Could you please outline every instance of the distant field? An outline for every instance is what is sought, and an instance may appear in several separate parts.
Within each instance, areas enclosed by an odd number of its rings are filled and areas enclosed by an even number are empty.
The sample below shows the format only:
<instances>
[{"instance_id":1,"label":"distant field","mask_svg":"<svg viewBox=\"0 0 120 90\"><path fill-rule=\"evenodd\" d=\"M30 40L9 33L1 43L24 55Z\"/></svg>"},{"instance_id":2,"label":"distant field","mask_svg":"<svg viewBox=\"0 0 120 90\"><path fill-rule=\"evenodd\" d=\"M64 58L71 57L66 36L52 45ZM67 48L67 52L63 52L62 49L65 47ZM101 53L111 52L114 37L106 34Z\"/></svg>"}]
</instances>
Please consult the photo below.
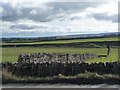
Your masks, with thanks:
<instances>
[{"instance_id":1,"label":"distant field","mask_svg":"<svg viewBox=\"0 0 120 90\"><path fill-rule=\"evenodd\" d=\"M45 41L33 42L19 43L12 43L14 42L10 43L6 43L4 42L0 44L4 45L12 45L25 44L30 44L28 45L35 44L62 44L71 43L84 42L94 42L107 41L118 41L118 37L112 37L110 38L100 38L86 39L80 39L66 40L59 40L49 41Z\"/></svg>"},{"instance_id":2,"label":"distant field","mask_svg":"<svg viewBox=\"0 0 120 90\"><path fill-rule=\"evenodd\" d=\"M102 54L106 54L107 51L106 48L60 48L62 47L57 48L53 47L49 48L35 47L16 47L18 48L10 47L5 47L7 48L2 48L2 60L3 62L10 61L8 62L13 62L17 61L18 56L23 53L27 53L25 54L32 53L39 53L37 52L44 53L42 52L48 53L46 52L50 53L54 53L52 52L59 53L87 53ZM118 49L116 48L112 48L111 50L110 57L106 59L107 58L97 59L96 59L85 61L90 63L95 62L104 62L108 61L109 62L113 62L118 60Z\"/></svg>"}]
</instances>

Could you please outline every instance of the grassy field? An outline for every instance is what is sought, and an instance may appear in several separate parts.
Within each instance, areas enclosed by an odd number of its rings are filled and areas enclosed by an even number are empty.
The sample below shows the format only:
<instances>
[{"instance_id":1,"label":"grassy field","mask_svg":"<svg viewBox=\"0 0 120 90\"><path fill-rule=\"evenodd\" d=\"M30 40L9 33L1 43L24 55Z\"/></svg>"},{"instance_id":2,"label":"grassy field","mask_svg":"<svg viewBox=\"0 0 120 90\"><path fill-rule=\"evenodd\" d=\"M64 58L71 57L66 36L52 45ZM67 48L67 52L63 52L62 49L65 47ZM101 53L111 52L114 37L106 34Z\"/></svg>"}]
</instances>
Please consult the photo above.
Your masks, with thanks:
<instances>
[{"instance_id":1,"label":"grassy field","mask_svg":"<svg viewBox=\"0 0 120 90\"><path fill-rule=\"evenodd\" d=\"M79 48L75 46L73 47L63 47L65 46L60 47L56 47L56 44L62 44L73 43L71 44L75 45L75 43L80 42L78 43L83 42L87 42L85 43L92 42L99 42L103 41L101 42L108 41L118 41L118 37L110 37L108 38L101 38L85 39L80 39L66 40L62 40L46 41L32 42L20 43L19 42L17 43L14 42L10 43L6 43L4 42L0 44L5 45L16 45L21 44L19 45L24 44L33 44L31 45L38 44L42 44L40 45L48 44L52 44L55 46L49 46L49 45L45 47L41 46L42 47L29 46L31 47L6 47L0 48L1 51L2 49L2 53L0 51L1 56L2 55L2 59L0 56L0 60L4 62L9 61L9 62L13 62L17 61L18 56L23 53L27 53L25 54L32 53L44 53L42 52L48 53L46 52L51 53L78 53L82 54L84 53L88 53L99 54L97 55L102 54L106 54L107 50L107 49L103 47L99 48ZM109 62L113 62L118 60L118 50L116 46L115 48L111 48L110 57L108 58L97 59L89 60L85 61L89 63L96 62L104 62L108 61ZM98 47L95 43L94 47ZM89 43L88 45L90 46L91 44Z\"/></svg>"},{"instance_id":2,"label":"grassy field","mask_svg":"<svg viewBox=\"0 0 120 90\"><path fill-rule=\"evenodd\" d=\"M106 54L107 50L106 48L66 48L62 47L64 48L60 47L59 48L55 47L48 47L50 48L44 47L16 47L18 48L10 47L5 47L7 48L2 48L2 60L3 62L10 61L8 62L13 62L17 61L18 56L23 53L27 54L30 53L39 53L37 52L44 53L42 52L48 53L46 52L50 53L54 53L52 52L59 53L78 53L82 54L84 53L88 53L92 54L90 53L97 54ZM111 48L111 49L110 57L108 58L96 59L90 60L85 61L89 63L96 62L111 62L118 61L118 49L116 48Z\"/></svg>"},{"instance_id":3,"label":"grassy field","mask_svg":"<svg viewBox=\"0 0 120 90\"><path fill-rule=\"evenodd\" d=\"M86 39L80 39L66 40L60 40L50 41L46 41L32 42L20 43L16 42L18 43L11 42L13 43L6 43L4 42L0 44L4 45L12 45L25 44L30 44L28 45L35 44L64 44L71 43L84 42L95 42L108 41L118 41L118 37L113 37L109 38L100 38Z\"/></svg>"},{"instance_id":4,"label":"grassy field","mask_svg":"<svg viewBox=\"0 0 120 90\"><path fill-rule=\"evenodd\" d=\"M102 40L102 42L107 41L118 41L118 38L116 37L114 38L104 38L86 39L82 39L66 40L48 41L31 42L21 43L20 42L16 43L10 42L12 43L6 43L4 42L0 44L1 45L13 45L14 47L7 46L7 47L0 48L0 55L1 55L0 60L2 62L15 62L19 59L18 58L19 55L25 53L23 54L41 53L77 53L82 54L87 53L91 54L104 55L107 53L106 43L101 43ZM71 76L66 77L68 76L59 75L56 77L39 78L29 77L18 77L9 73L5 71L5 73L3 70L2 75L2 79L3 83L29 83L34 82L32 83L49 82L60 81L68 83L68 81L74 80L71 82L75 82L77 84L83 84L82 80L88 83L88 81L91 85L91 81L93 81L99 83L101 82L99 81L106 83L110 83L112 82L114 84L119 81L120 77L119 77L116 75L111 75L107 74L103 75L99 75L96 73L91 73L87 72L83 74L82 73L71 77ZM119 59L118 61L119 52L118 54L118 49L119 45L114 44L117 42L112 42L111 49L110 54L108 58L96 58L91 60L87 60L84 62L90 63L109 62L113 62L120 61ZM21 44L28 44L32 46L28 46L24 47L25 46ZM33 46L36 44L41 44L41 46ZM72 47L68 45L67 47L68 42L69 43L74 46L72 46ZM90 42L97 42L97 44L95 43L87 43ZM81 47L79 46L85 46L84 48L79 48ZM16 47L16 46L20 44L20 47ZM85 43L85 45L82 43L80 42L85 42ZM86 45L87 45L91 48L88 48ZM44 44L47 44L45 47ZM59 45L58 47L57 44L59 44ZM62 44L61 47L60 44L61 44ZM63 45L64 43L66 45ZM102 46L104 45L105 47ZM109 81L112 80L114 81ZM52 45L53 43L53 47ZM95 47L92 47L93 46ZM100 48L97 48L98 47Z\"/></svg>"}]
</instances>

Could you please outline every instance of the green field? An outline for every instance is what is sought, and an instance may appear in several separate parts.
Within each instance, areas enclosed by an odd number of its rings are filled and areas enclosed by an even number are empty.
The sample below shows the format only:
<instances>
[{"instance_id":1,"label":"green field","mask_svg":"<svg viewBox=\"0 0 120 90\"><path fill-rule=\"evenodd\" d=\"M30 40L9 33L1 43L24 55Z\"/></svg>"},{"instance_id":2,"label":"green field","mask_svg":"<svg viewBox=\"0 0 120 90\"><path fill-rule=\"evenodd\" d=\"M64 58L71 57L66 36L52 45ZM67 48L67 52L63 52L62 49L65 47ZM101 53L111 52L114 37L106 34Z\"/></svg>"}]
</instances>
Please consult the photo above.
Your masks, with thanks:
<instances>
[{"instance_id":1,"label":"green field","mask_svg":"<svg viewBox=\"0 0 120 90\"><path fill-rule=\"evenodd\" d=\"M6 47L0 48L1 51L2 49L2 54L0 53L2 56L2 58L0 58L1 61L4 62L8 61L9 62L13 62L17 61L17 59L19 55L25 53L25 54L40 53L44 53L42 52L47 53L81 53L79 54L87 53L92 54L105 55L107 53L107 49L105 44L103 45L106 47L102 47L100 43L102 42L109 41L118 41L118 37L110 37L108 38L101 38L85 39L80 39L66 40L62 40L46 41L42 41L34 42L30 41L25 43L21 43L19 42L15 43L13 40L13 42L5 43L7 42L0 43L4 46L5 45L18 45L27 44L31 45L40 44L42 45L39 47L32 46L28 47L29 46L25 47L21 47L23 46L17 47ZM109 58L96 59L90 60L85 61L91 63L94 62L111 62L118 61L118 46L112 46L115 48L111 48L111 50ZM80 48L79 45L84 45L79 43L81 43L83 42L87 43L87 45L91 47L89 49L88 47L84 48ZM69 43L72 43L73 46L72 47L66 46L65 45ZM98 42L98 45L93 43L88 43L89 42ZM65 44L63 47L62 45L58 47L57 44L59 45L60 44ZM75 46L78 41L78 44L79 42L78 47ZM47 46L43 46L46 44L47 44ZM53 45L54 46L49 46L49 45ZM95 46L93 47L90 46ZM98 47L100 48L95 48Z\"/></svg>"},{"instance_id":2,"label":"green field","mask_svg":"<svg viewBox=\"0 0 120 90\"><path fill-rule=\"evenodd\" d=\"M106 54L107 50L106 48L60 48L62 47L56 48L58 47L54 48L56 47L47 48L46 46L46 48L42 47L44 48L40 47L20 47L16 48L12 47L8 47L6 48L2 48L2 60L3 62L10 61L8 62L13 62L17 61L18 56L23 53L27 54L30 53L39 53L37 52L44 53L42 52L48 53L46 52L50 53L54 53L52 52L59 53L78 53L82 54L84 53L88 53L99 54L97 55L102 54ZM94 62L111 62L118 61L118 49L116 48L112 48L111 50L110 57L108 58L96 59L90 60L85 61L91 63Z\"/></svg>"},{"instance_id":3,"label":"green field","mask_svg":"<svg viewBox=\"0 0 120 90\"><path fill-rule=\"evenodd\" d=\"M86 39L80 39L66 40L59 40L49 41L45 41L33 42L19 43L20 42L14 43L14 40L12 43L8 42L10 43L6 43L4 42L0 44L5 45L12 45L25 44L30 44L28 45L35 44L63 44L72 43L85 42L95 42L108 41L118 41L118 37L113 37L109 38L100 38Z\"/></svg>"}]
</instances>

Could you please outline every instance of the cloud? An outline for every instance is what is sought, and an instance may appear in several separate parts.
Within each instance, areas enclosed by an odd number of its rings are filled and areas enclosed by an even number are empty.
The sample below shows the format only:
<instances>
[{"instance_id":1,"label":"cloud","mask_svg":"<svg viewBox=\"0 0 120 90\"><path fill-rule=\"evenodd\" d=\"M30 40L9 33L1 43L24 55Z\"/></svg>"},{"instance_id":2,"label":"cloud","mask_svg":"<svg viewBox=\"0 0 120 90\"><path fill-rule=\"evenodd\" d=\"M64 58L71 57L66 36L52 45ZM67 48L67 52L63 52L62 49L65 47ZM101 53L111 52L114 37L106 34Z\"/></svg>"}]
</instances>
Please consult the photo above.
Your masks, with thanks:
<instances>
[{"instance_id":1,"label":"cloud","mask_svg":"<svg viewBox=\"0 0 120 90\"><path fill-rule=\"evenodd\" d=\"M0 13L2 13L2 19L0 22L2 22L2 23L1 27L3 36L28 36L48 36L59 35L72 34L89 33L93 33L110 32L117 31L118 20L117 13L118 15L117 8L117 4L115 3L109 3L87 2L41 2L33 2L35 1L29 2L14 2L11 1L7 2L1 2L0 7Z\"/></svg>"},{"instance_id":2,"label":"cloud","mask_svg":"<svg viewBox=\"0 0 120 90\"><path fill-rule=\"evenodd\" d=\"M111 21L115 23L118 23L118 15L117 14L111 15L106 14L108 13L95 13L97 14L93 14L93 17L98 20L102 20Z\"/></svg>"},{"instance_id":3,"label":"cloud","mask_svg":"<svg viewBox=\"0 0 120 90\"><path fill-rule=\"evenodd\" d=\"M89 3L83 2L84 3L71 2L73 3L69 2L70 3L62 2L46 2L48 3L43 3L41 7L32 7L32 5L28 7L24 5L21 5L20 3L19 7L15 6L16 7L11 6L13 5L9 3L1 3L0 7L4 8L3 9L2 16L2 20L5 21L16 21L21 19L34 20L32 21L43 22L47 22L57 19L64 17L66 17L66 16L76 12L80 12L84 10L89 7L97 7L97 6L102 4L100 3L95 3L87 2Z\"/></svg>"},{"instance_id":4,"label":"cloud","mask_svg":"<svg viewBox=\"0 0 120 90\"><path fill-rule=\"evenodd\" d=\"M14 25L9 28L11 29L34 29L34 27L26 25Z\"/></svg>"},{"instance_id":5,"label":"cloud","mask_svg":"<svg viewBox=\"0 0 120 90\"><path fill-rule=\"evenodd\" d=\"M77 2L52 2L54 3L50 2L50 3L46 3L45 5L52 8L54 11L70 11L68 12L73 11L80 11L85 9L89 7L97 7L103 3L88 2L87 3L85 2L79 2L81 3Z\"/></svg>"},{"instance_id":6,"label":"cloud","mask_svg":"<svg viewBox=\"0 0 120 90\"><path fill-rule=\"evenodd\" d=\"M46 25L42 25L38 24L39 25L35 25L23 24L25 23L21 24L17 23L19 24L12 25L11 24L10 29L15 29L26 30L30 30L30 28L33 32L35 29L39 29L39 30L43 29L47 29L52 27ZM32 30L33 28L34 30Z\"/></svg>"}]
</instances>

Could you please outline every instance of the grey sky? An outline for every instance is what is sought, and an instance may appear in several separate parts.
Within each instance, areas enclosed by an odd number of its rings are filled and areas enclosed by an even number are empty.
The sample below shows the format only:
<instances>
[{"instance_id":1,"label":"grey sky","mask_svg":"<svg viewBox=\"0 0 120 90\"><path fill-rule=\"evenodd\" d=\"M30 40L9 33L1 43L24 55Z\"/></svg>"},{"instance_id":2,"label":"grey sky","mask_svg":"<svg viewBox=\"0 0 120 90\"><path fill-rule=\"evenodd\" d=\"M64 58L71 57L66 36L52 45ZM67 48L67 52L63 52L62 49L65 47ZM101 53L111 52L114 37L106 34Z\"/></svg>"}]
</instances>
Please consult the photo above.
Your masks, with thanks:
<instances>
[{"instance_id":1,"label":"grey sky","mask_svg":"<svg viewBox=\"0 0 120 90\"><path fill-rule=\"evenodd\" d=\"M118 22L118 6L117 2L71 2L36 2L32 0L33 1L26 2L24 1L18 2L14 0L7 0L0 2L0 8L1 18L0 22L2 23L1 25L2 33L3 37L12 37L17 36L15 37L28 36L45 36L60 35L73 34L92 33L112 32L116 32L118 30L117 26Z\"/></svg>"}]
</instances>

